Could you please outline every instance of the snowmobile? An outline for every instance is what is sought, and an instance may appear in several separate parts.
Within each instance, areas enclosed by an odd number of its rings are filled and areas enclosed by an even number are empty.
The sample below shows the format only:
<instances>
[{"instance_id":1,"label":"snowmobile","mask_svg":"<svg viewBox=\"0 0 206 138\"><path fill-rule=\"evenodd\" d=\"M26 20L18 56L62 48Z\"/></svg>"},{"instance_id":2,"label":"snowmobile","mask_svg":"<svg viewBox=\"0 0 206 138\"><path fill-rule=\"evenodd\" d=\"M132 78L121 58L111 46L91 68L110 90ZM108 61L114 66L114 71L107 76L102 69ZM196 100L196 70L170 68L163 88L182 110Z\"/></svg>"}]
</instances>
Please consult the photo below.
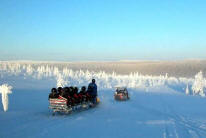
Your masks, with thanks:
<instances>
[{"instance_id":1,"label":"snowmobile","mask_svg":"<svg viewBox=\"0 0 206 138\"><path fill-rule=\"evenodd\" d=\"M114 95L114 99L120 101L125 101L129 99L130 99L129 96L128 92L126 87L117 87L115 92Z\"/></svg>"},{"instance_id":2,"label":"snowmobile","mask_svg":"<svg viewBox=\"0 0 206 138\"><path fill-rule=\"evenodd\" d=\"M53 112L52 116L53 115L55 115L55 113L62 113L69 114L76 111L86 110L93 107L97 106L100 102L100 100L97 96L96 100L96 104L93 104L91 101L85 102L80 103L73 106L67 104L67 99L63 97L60 96L60 98L53 98L55 99L50 98L49 101L50 104L49 107Z\"/></svg>"}]
</instances>

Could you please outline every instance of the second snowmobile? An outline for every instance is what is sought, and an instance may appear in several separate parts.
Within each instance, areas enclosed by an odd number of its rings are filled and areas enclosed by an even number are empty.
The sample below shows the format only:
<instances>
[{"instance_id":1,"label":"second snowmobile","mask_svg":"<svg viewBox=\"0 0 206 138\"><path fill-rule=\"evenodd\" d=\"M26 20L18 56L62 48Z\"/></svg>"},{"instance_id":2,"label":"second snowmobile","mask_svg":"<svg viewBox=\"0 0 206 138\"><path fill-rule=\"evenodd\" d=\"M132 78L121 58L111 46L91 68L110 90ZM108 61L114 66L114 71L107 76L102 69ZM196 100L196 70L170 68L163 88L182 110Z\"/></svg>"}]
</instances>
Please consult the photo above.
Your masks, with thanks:
<instances>
[{"instance_id":1,"label":"second snowmobile","mask_svg":"<svg viewBox=\"0 0 206 138\"><path fill-rule=\"evenodd\" d=\"M124 101L130 99L127 88L125 87L117 87L115 92L114 95L114 99L120 101Z\"/></svg>"}]
</instances>

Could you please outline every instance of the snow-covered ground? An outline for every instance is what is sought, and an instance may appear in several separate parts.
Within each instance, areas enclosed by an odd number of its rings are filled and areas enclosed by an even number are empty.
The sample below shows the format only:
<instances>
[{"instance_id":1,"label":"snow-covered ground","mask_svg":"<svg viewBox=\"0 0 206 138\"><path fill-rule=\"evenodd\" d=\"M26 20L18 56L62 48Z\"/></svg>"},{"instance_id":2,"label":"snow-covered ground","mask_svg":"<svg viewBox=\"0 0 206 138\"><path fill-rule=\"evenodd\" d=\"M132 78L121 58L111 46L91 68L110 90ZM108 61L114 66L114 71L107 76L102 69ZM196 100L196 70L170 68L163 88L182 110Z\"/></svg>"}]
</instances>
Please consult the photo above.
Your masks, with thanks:
<instances>
[{"instance_id":1,"label":"snow-covered ground","mask_svg":"<svg viewBox=\"0 0 206 138\"><path fill-rule=\"evenodd\" d=\"M4 112L2 104L0 107L0 138L29 137L46 137L50 138L63 137L81 138L83 137L94 138L98 137L102 138L113 137L117 138L121 137L160 138L190 138L206 137L206 112L205 108L206 102L206 98L197 91L205 92L205 79L200 73L192 78L179 78L166 75L160 76L152 76L142 75L138 73L134 73L126 75L119 75L115 73L108 74L102 71L96 72L78 70L76 71L60 67L59 66L30 64L17 64L5 63L0 65L0 85L7 83L13 87L12 92L9 96L9 107L7 112ZM91 80L94 77L97 81L99 92L98 92L101 102L97 107L89 110L75 113L71 115L60 115L52 116L51 112L48 108L48 95L52 87L68 85L82 86L88 84ZM130 101L120 102L114 101L113 96L115 86L127 86L131 97ZM189 95L185 93L188 86Z\"/></svg>"}]
</instances>

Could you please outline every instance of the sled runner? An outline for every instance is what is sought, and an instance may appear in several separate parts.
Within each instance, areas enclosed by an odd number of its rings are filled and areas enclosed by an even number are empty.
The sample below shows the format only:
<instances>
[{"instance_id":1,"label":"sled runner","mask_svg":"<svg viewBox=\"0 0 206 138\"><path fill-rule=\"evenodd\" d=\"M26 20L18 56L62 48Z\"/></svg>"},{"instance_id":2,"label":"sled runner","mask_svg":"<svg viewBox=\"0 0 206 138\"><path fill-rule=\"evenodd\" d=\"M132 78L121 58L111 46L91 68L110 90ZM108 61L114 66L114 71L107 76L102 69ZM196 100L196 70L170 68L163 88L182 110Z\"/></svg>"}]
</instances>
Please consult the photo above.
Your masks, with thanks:
<instances>
[{"instance_id":1,"label":"sled runner","mask_svg":"<svg viewBox=\"0 0 206 138\"><path fill-rule=\"evenodd\" d=\"M117 86L116 91L114 95L114 99L120 101L124 101L129 99L129 95L127 89L128 88L122 87L118 87Z\"/></svg>"},{"instance_id":2,"label":"sled runner","mask_svg":"<svg viewBox=\"0 0 206 138\"><path fill-rule=\"evenodd\" d=\"M62 99L57 98L53 99L49 99L49 104L50 102L49 108L53 111L53 115L55 115L55 113L62 113L69 114L76 111L86 110L90 108L94 107L100 103L100 99L98 98L96 98L96 103L94 104L91 102L90 101L81 103L73 106L67 104L67 99L63 97L60 98Z\"/></svg>"}]
</instances>

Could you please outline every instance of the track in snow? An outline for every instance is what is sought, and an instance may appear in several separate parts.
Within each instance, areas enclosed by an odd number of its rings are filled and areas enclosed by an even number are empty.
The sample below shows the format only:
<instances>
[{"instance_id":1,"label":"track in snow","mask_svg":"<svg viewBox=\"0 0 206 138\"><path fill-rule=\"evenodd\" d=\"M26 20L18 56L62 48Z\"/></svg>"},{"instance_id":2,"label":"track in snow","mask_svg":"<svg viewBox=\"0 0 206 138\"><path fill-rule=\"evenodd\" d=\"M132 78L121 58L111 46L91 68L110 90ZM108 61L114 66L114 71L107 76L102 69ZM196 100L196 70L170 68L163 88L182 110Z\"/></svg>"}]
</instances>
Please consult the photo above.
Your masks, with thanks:
<instances>
[{"instance_id":1,"label":"track in snow","mask_svg":"<svg viewBox=\"0 0 206 138\"><path fill-rule=\"evenodd\" d=\"M131 100L123 102L118 102L113 100L113 94L112 90L99 91L99 96L101 100L101 104L96 108L86 111L84 111L70 115L62 115L52 116L52 115L48 108L48 102L47 98L49 90L14 90L13 94L10 97L10 110L5 114L0 106L0 120L1 124L0 129L0 137L51 137L98 137L102 138L109 137L133 137L150 138L148 137L179 138L183 137L192 138L200 138L206 136L206 113L205 109L206 101L204 98L190 96L186 96L182 94L165 93L158 93L142 92L138 90L129 90L131 94Z\"/></svg>"}]
</instances>

